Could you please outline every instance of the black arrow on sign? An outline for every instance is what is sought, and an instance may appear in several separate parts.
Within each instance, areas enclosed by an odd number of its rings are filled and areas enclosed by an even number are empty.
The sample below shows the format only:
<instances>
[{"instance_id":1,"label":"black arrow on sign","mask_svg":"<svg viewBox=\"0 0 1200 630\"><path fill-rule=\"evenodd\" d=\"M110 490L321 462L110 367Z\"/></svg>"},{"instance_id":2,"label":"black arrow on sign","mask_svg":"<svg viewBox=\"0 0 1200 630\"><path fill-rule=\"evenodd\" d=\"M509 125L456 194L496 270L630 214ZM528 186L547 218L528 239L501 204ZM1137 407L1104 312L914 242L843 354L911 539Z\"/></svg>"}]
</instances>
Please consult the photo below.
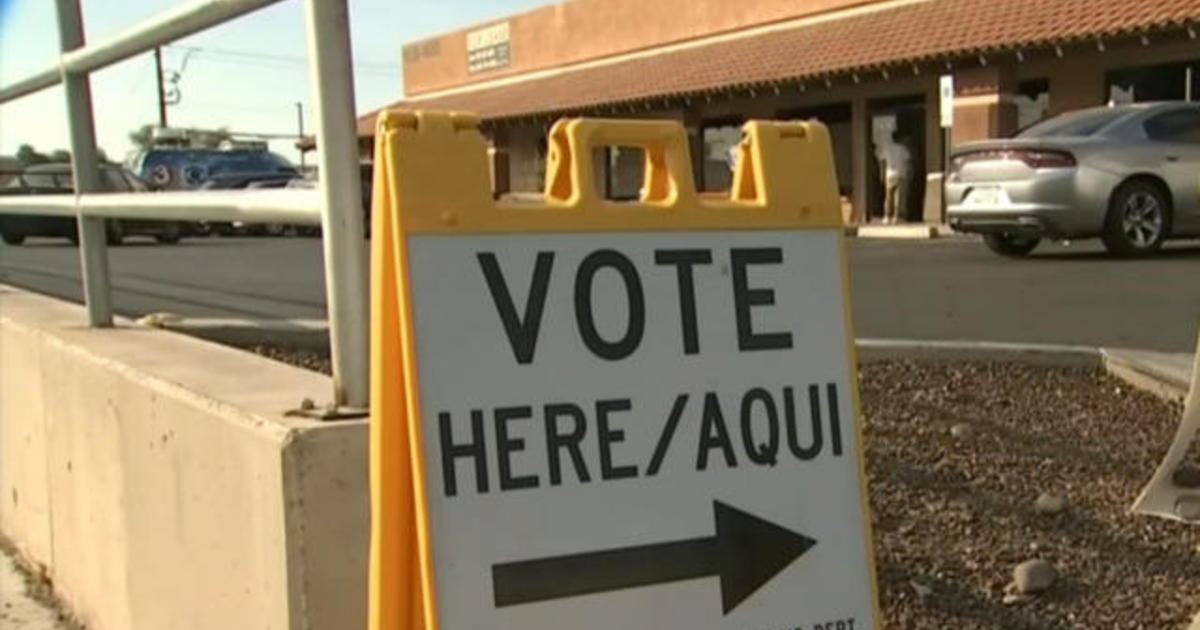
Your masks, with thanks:
<instances>
[{"instance_id":1,"label":"black arrow on sign","mask_svg":"<svg viewBox=\"0 0 1200 630\"><path fill-rule=\"evenodd\" d=\"M718 501L714 501L716 535L710 537L492 565L495 606L501 607L713 576L720 577L723 613L727 614L798 557L815 545L816 541Z\"/></svg>"}]
</instances>

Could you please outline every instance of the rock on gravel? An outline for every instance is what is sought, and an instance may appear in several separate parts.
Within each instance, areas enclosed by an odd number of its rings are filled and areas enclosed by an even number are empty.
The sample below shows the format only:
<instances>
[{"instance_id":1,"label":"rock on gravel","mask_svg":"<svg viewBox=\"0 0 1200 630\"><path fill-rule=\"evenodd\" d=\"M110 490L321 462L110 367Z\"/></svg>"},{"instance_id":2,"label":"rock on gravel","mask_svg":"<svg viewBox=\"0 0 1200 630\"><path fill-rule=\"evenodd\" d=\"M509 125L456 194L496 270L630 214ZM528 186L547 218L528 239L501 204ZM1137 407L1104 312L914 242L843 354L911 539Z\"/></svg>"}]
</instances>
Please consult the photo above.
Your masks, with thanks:
<instances>
[{"instance_id":1,"label":"rock on gravel","mask_svg":"<svg viewBox=\"0 0 1200 630\"><path fill-rule=\"evenodd\" d=\"M1048 515L1058 514L1065 509L1065 500L1060 496L1049 493L1043 493L1035 500L1034 508L1038 513Z\"/></svg>"},{"instance_id":2,"label":"rock on gravel","mask_svg":"<svg viewBox=\"0 0 1200 630\"><path fill-rule=\"evenodd\" d=\"M1016 593L1026 595L1039 593L1046 590L1052 586L1058 577L1058 573L1053 564L1041 559L1032 559L1017 565L1013 570L1013 585Z\"/></svg>"},{"instance_id":3,"label":"rock on gravel","mask_svg":"<svg viewBox=\"0 0 1200 630\"><path fill-rule=\"evenodd\" d=\"M960 423L951 427L950 432L952 437L959 440L969 440L974 434L974 429L970 424Z\"/></svg>"}]
</instances>

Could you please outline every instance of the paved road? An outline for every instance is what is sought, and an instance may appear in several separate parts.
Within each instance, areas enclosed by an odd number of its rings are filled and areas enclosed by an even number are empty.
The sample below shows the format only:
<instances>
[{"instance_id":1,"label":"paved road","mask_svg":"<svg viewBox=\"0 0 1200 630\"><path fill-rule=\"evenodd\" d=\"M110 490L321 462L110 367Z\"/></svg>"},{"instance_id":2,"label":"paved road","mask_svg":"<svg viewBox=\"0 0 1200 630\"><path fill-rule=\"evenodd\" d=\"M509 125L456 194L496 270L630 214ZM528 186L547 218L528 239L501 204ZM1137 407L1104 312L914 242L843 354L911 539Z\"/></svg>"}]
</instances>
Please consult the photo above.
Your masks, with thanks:
<instances>
[{"instance_id":1,"label":"paved road","mask_svg":"<svg viewBox=\"0 0 1200 630\"><path fill-rule=\"evenodd\" d=\"M1095 243L1045 246L1026 260L1000 259L972 240L889 241L851 240L851 264L857 334L863 337L982 340L1119 346L1171 351L1193 351L1200 322L1200 243L1179 243L1157 258L1142 260L1108 259ZM185 240L180 246L130 245L112 250L111 262L115 277L115 302L120 313L131 316L163 310L199 317L280 318L320 318L325 314L320 245L316 239L210 239ZM76 249L47 239L16 248L0 246L0 281L75 300L81 296Z\"/></svg>"}]
</instances>

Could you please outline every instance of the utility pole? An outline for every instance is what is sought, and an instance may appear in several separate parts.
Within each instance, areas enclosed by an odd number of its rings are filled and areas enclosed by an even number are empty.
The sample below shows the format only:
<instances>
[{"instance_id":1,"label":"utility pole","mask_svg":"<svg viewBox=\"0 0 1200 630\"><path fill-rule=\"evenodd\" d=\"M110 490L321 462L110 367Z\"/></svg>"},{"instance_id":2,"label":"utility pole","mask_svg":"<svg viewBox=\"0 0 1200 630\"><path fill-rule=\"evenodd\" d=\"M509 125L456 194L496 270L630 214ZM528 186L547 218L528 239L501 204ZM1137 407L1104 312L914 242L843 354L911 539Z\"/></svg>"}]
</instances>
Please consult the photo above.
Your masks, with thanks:
<instances>
[{"instance_id":1,"label":"utility pole","mask_svg":"<svg viewBox=\"0 0 1200 630\"><path fill-rule=\"evenodd\" d=\"M302 143L304 138L304 123L302 103L298 101L295 104L297 116L297 130L298 144ZM300 148L300 166L302 170L305 166L305 157L306 151L302 148Z\"/></svg>"},{"instance_id":2,"label":"utility pole","mask_svg":"<svg viewBox=\"0 0 1200 630\"><path fill-rule=\"evenodd\" d=\"M167 106L165 101L164 82L161 48L157 46L154 51L158 100L159 120L160 129L168 127L167 118Z\"/></svg>"}]
</instances>

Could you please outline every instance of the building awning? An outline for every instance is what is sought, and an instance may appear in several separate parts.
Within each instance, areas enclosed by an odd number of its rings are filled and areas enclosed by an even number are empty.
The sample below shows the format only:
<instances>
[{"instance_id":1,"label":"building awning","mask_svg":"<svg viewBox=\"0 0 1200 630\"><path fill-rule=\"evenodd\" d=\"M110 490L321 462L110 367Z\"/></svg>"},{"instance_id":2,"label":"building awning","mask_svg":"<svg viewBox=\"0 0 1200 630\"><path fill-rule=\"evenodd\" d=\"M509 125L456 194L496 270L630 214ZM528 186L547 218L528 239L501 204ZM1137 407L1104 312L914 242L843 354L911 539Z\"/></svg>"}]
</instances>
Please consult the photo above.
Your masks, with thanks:
<instances>
[{"instance_id":1,"label":"building awning","mask_svg":"<svg viewBox=\"0 0 1200 630\"><path fill-rule=\"evenodd\" d=\"M388 106L473 111L485 120L574 111L658 98L693 95L724 89L812 79L958 57L1069 44L1188 26L1200 19L1200 4L1194 0L903 0L841 12L839 16L818 16L795 21L794 26L777 25L743 37L733 34L554 69L420 95ZM359 118L358 131L363 137L373 133L377 109Z\"/></svg>"}]
</instances>

